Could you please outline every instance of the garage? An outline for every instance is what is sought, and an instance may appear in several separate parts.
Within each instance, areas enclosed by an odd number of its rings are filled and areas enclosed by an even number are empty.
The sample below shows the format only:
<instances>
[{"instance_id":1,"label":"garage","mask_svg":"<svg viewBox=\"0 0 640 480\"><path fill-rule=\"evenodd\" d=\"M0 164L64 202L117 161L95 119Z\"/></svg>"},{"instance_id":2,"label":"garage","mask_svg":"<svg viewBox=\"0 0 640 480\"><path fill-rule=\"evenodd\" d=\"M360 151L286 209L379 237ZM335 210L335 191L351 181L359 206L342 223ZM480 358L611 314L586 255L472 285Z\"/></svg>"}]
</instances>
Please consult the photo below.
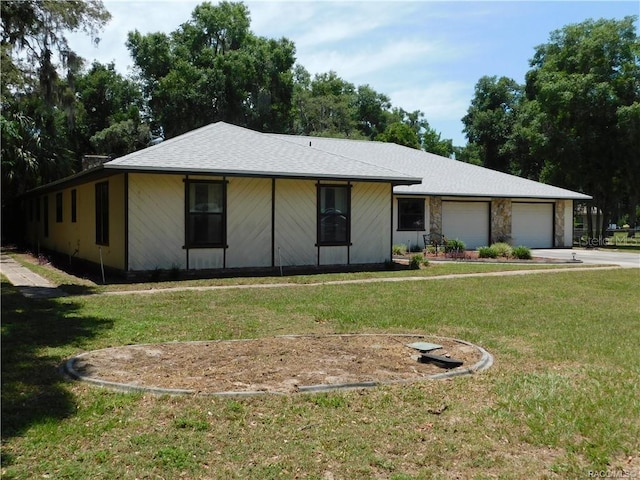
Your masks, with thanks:
<instances>
[{"instance_id":1,"label":"garage","mask_svg":"<svg viewBox=\"0 0 640 480\"><path fill-rule=\"evenodd\" d=\"M553 248L553 203L519 203L514 202L512 205L512 241L513 245L522 245L532 248Z\"/></svg>"},{"instance_id":2,"label":"garage","mask_svg":"<svg viewBox=\"0 0 640 480\"><path fill-rule=\"evenodd\" d=\"M473 202L451 201L442 201L442 232L447 239L461 239L465 244L467 249L475 249L481 246L489 245L490 216L490 206L489 202Z\"/></svg>"}]
</instances>

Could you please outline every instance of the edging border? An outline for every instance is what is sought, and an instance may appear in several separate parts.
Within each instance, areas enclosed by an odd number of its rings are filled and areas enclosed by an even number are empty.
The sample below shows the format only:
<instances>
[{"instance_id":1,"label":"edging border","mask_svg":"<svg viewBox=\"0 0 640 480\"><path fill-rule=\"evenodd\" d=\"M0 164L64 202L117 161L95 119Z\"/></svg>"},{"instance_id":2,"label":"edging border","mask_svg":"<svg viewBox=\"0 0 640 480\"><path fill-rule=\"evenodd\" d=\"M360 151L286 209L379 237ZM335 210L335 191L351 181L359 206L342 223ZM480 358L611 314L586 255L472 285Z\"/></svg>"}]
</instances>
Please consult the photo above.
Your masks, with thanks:
<instances>
[{"instance_id":1,"label":"edging border","mask_svg":"<svg viewBox=\"0 0 640 480\"><path fill-rule=\"evenodd\" d=\"M448 340L474 348L481 353L481 359L472 366L409 380L383 381L373 381L339 384L323 384L303 386L299 386L296 393L315 393L370 388L386 385L401 384L409 384L427 380L437 380L469 375L484 371L493 366L494 358L487 350L475 344L456 338L432 335L408 334L368 334L333 334L339 336L375 336L428 338ZM260 395L287 395L292 394L287 392L261 391L231 391L203 392L193 389L174 389L115 382L91 377L83 374L76 370L75 363L92 351L79 354L66 360L60 367L61 374L67 379L86 382L100 387L122 392L137 393L150 393L158 395L183 395L233 397L248 397ZM328 335L302 335L279 335L274 338L283 338L320 337ZM216 342L216 340L206 341L170 342L165 343L176 343L195 344ZM230 342L251 341L260 339L236 339L232 340L217 340L217 342ZM154 345L158 344L138 344L137 346ZM103 350L110 349L115 347L109 347Z\"/></svg>"}]
</instances>

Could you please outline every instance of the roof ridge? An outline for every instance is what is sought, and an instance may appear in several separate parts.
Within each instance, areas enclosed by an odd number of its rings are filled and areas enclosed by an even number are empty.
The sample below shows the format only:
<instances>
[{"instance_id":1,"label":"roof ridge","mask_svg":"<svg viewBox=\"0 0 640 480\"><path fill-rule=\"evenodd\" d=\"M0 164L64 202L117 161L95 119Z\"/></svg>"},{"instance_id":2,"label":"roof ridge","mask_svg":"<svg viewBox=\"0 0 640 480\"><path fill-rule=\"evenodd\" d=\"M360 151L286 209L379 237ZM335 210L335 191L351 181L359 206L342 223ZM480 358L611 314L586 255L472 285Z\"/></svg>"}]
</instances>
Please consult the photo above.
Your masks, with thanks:
<instances>
[{"instance_id":1,"label":"roof ridge","mask_svg":"<svg viewBox=\"0 0 640 480\"><path fill-rule=\"evenodd\" d=\"M285 141L288 143L297 147L306 148L311 148L318 152L340 158L342 158L365 165L383 169L389 172L406 176L412 176L415 178L420 178L408 172L392 169L386 166L366 161L339 153L331 152L315 147L311 143L308 147L296 142L284 139L287 137L309 138L311 139L316 138L320 138L334 140L343 140L351 142L358 141L368 143L387 143L385 142L378 142L363 140L335 139L331 137L319 137L270 133L263 133L263 134L275 139Z\"/></svg>"}]
</instances>

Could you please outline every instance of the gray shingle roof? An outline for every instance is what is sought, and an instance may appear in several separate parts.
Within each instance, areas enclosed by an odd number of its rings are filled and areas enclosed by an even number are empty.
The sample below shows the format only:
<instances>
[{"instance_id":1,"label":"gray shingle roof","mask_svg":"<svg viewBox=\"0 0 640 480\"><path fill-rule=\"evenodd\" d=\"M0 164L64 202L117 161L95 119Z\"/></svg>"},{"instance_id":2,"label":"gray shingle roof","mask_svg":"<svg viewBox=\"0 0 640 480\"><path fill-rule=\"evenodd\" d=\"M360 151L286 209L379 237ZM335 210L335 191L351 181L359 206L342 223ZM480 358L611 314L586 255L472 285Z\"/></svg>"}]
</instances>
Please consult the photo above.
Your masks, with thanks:
<instances>
[{"instance_id":1,"label":"gray shingle roof","mask_svg":"<svg viewBox=\"0 0 640 480\"><path fill-rule=\"evenodd\" d=\"M310 142L313 149L341 155L373 164L392 168L423 179L420 184L396 186L393 193L404 194L454 196L506 197L519 198L572 199L590 199L590 196L470 164L418 150L389 143L301 136L273 135L291 142L309 146Z\"/></svg>"},{"instance_id":2,"label":"gray shingle roof","mask_svg":"<svg viewBox=\"0 0 640 480\"><path fill-rule=\"evenodd\" d=\"M376 181L388 181L398 184L420 183L421 178L386 166L367 162L355 157L313 148L298 142L287 141L287 137L264 134L222 122L218 122L192 131L158 144L105 163L103 168L122 170L200 173L227 175L276 176L299 178L322 178Z\"/></svg>"}]
</instances>

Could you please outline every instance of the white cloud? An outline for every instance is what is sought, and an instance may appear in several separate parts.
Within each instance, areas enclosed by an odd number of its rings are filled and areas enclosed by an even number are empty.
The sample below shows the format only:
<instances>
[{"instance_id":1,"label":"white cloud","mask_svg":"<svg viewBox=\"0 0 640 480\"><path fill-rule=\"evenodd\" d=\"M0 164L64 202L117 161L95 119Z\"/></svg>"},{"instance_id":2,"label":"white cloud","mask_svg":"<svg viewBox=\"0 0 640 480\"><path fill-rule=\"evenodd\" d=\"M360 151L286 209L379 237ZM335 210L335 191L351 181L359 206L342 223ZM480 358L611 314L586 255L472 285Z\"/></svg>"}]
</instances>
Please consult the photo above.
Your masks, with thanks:
<instances>
[{"instance_id":1,"label":"white cloud","mask_svg":"<svg viewBox=\"0 0 640 480\"><path fill-rule=\"evenodd\" d=\"M325 49L306 54L300 63L312 73L321 73L331 70L335 71L343 78L348 81L370 83L367 79L371 73L383 71L387 75L393 77L403 76L402 65L409 65L422 62L424 57L436 53L437 47L428 43L420 41L402 40L397 42L385 45L368 46L360 49Z\"/></svg>"},{"instance_id":2,"label":"white cloud","mask_svg":"<svg viewBox=\"0 0 640 480\"><path fill-rule=\"evenodd\" d=\"M430 79L428 83L410 88L402 89L391 92L389 96L394 106L400 107L407 111L419 110L423 112L431 127L441 134L443 138L453 139L454 145L464 145L466 141L461 132L462 127L461 120L467 112L473 93L473 85L463 81Z\"/></svg>"}]
</instances>

